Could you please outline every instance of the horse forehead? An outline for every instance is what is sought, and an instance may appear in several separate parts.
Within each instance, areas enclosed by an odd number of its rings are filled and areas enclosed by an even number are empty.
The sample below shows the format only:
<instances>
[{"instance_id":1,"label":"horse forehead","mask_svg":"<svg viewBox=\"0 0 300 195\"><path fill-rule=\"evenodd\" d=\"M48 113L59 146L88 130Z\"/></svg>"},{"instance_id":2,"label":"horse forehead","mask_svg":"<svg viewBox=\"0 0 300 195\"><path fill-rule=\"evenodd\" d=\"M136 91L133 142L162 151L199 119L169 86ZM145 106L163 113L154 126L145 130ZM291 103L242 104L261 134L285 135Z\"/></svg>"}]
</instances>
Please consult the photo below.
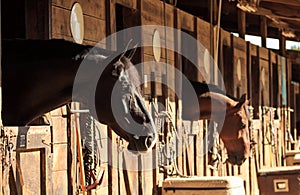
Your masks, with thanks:
<instances>
[{"instance_id":1,"label":"horse forehead","mask_svg":"<svg viewBox=\"0 0 300 195\"><path fill-rule=\"evenodd\" d=\"M250 114L249 107L246 105L243 106L247 119L249 120L250 118Z\"/></svg>"},{"instance_id":2,"label":"horse forehead","mask_svg":"<svg viewBox=\"0 0 300 195\"><path fill-rule=\"evenodd\" d=\"M123 56L120 60L124 66L125 69L128 69L132 67L132 63L131 62L127 57Z\"/></svg>"}]
</instances>

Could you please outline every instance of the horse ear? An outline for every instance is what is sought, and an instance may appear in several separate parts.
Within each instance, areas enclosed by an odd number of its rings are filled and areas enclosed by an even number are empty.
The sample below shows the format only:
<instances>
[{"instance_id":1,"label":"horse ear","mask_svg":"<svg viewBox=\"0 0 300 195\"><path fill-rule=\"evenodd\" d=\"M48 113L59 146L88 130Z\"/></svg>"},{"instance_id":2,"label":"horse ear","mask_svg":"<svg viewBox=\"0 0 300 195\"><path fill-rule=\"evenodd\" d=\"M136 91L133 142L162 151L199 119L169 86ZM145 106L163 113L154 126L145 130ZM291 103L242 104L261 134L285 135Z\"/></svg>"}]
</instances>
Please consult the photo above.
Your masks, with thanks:
<instances>
[{"instance_id":1,"label":"horse ear","mask_svg":"<svg viewBox=\"0 0 300 195\"><path fill-rule=\"evenodd\" d=\"M121 54L119 58L119 60L123 58L125 55L129 47L129 46L133 40L134 39L130 39L126 46Z\"/></svg>"},{"instance_id":2,"label":"horse ear","mask_svg":"<svg viewBox=\"0 0 300 195\"><path fill-rule=\"evenodd\" d=\"M238 108L242 107L244 105L249 103L249 102L246 98L246 94L243 94L239 100L239 101L235 107Z\"/></svg>"},{"instance_id":3,"label":"horse ear","mask_svg":"<svg viewBox=\"0 0 300 195\"><path fill-rule=\"evenodd\" d=\"M137 49L138 44L134 45L134 47L128 52L131 52L127 55L125 56L130 60L131 60L135 53ZM128 53L127 51L126 53Z\"/></svg>"}]
</instances>

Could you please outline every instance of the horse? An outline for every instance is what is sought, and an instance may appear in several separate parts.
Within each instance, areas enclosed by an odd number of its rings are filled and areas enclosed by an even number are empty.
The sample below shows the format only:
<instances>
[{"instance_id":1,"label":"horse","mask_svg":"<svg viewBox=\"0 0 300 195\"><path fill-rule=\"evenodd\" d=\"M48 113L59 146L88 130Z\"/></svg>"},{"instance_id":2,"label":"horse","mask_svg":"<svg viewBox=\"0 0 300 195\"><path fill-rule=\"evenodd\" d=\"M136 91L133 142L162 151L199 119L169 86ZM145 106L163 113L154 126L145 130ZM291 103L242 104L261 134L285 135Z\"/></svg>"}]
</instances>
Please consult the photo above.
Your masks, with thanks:
<instances>
[{"instance_id":1,"label":"horse","mask_svg":"<svg viewBox=\"0 0 300 195\"><path fill-rule=\"evenodd\" d=\"M198 107L191 101L189 101L188 97L183 98L183 119L193 120L197 120L201 119L206 120L212 120L218 124L217 128L218 132L220 132L219 136L223 142L228 154L228 162L234 165L242 165L245 160L250 156L251 144L248 127L249 125L249 113L247 105L249 104L249 100L246 99L246 94L244 94L238 99L226 94L220 89L215 85L192 81L189 81L196 95L198 103Z\"/></svg>"},{"instance_id":2,"label":"horse","mask_svg":"<svg viewBox=\"0 0 300 195\"><path fill-rule=\"evenodd\" d=\"M3 40L2 47L2 120L4 126L21 126L28 125L37 118L45 113L74 101L78 101L86 106L91 110L96 109L90 114L100 122L109 126L122 138L129 142L128 147L132 152L145 153L150 150L155 145L157 138L156 128L151 115L147 110L142 97L138 82L140 78L137 70L131 62L131 59L134 53L134 49L128 51L128 46L118 55L114 52L96 47L86 46L63 40ZM80 65L85 62L88 66L91 66L93 71L87 71L82 74L80 78L77 78ZM89 91L90 82L94 82L97 77L96 84L96 90L94 94ZM76 78L76 85L85 90L83 93L74 91L74 84ZM101 67L102 64L107 64L100 77L96 67Z\"/></svg>"}]
</instances>

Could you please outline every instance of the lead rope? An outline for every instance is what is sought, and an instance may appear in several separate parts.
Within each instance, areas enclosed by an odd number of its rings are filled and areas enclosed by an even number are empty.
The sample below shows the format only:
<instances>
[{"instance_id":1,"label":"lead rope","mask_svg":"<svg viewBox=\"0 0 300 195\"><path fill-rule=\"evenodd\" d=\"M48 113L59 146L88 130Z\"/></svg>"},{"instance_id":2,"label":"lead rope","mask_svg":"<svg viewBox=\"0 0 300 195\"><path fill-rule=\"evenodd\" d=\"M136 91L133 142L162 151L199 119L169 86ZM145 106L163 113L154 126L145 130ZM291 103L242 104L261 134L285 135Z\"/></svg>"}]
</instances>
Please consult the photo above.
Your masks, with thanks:
<instances>
[{"instance_id":1,"label":"lead rope","mask_svg":"<svg viewBox=\"0 0 300 195\"><path fill-rule=\"evenodd\" d=\"M223 163L222 159L222 155L220 154L221 150L221 148L219 142L219 134L217 130L217 124L214 123L213 134L213 145L211 149L209 150L212 155L212 159L211 160L208 164L208 166L210 169L218 171L220 167L225 161Z\"/></svg>"},{"instance_id":2,"label":"lead rope","mask_svg":"<svg viewBox=\"0 0 300 195\"><path fill-rule=\"evenodd\" d=\"M191 177L184 174L179 170L176 159L176 149L171 147L170 148L170 155L167 154L166 149L165 143L161 143L161 147L159 147L159 151L161 156L158 161L159 166L163 169L164 173L165 172L169 175L177 175L184 178ZM168 133L170 136L170 145L174 147L176 146L176 139L179 139L176 126L173 121L172 118L171 113L167 111L163 111L159 113L157 107L152 103L154 110L159 122L160 128L163 128L163 122L166 118L168 119L170 124L170 128L168 128ZM162 156L164 156L170 161L170 165L162 163ZM171 166L172 167L168 169L173 171L168 171L166 172L166 168L167 166ZM175 174L174 172L173 170L175 170Z\"/></svg>"},{"instance_id":3,"label":"lead rope","mask_svg":"<svg viewBox=\"0 0 300 195\"><path fill-rule=\"evenodd\" d=\"M101 162L100 149L102 147L101 138L101 134L99 128L95 125L95 120L90 114L87 118L86 123L86 138L85 142L86 152L84 156L84 162L86 174L86 189L89 190L96 188L97 185L99 185L104 174L104 170L101 166ZM96 133L98 133L98 140L96 134Z\"/></svg>"}]
</instances>

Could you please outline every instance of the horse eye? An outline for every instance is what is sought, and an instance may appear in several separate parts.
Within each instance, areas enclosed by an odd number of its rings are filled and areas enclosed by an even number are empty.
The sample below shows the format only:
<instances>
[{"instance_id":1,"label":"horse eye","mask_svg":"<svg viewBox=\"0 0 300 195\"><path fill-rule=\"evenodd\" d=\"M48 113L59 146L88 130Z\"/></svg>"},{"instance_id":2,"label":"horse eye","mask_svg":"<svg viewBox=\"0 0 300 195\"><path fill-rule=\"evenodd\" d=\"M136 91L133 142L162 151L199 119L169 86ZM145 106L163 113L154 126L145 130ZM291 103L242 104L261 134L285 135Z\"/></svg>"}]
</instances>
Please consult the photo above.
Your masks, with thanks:
<instances>
[{"instance_id":1,"label":"horse eye","mask_svg":"<svg viewBox=\"0 0 300 195\"><path fill-rule=\"evenodd\" d=\"M246 124L244 123L242 123L241 126L242 129L246 127Z\"/></svg>"}]
</instances>

